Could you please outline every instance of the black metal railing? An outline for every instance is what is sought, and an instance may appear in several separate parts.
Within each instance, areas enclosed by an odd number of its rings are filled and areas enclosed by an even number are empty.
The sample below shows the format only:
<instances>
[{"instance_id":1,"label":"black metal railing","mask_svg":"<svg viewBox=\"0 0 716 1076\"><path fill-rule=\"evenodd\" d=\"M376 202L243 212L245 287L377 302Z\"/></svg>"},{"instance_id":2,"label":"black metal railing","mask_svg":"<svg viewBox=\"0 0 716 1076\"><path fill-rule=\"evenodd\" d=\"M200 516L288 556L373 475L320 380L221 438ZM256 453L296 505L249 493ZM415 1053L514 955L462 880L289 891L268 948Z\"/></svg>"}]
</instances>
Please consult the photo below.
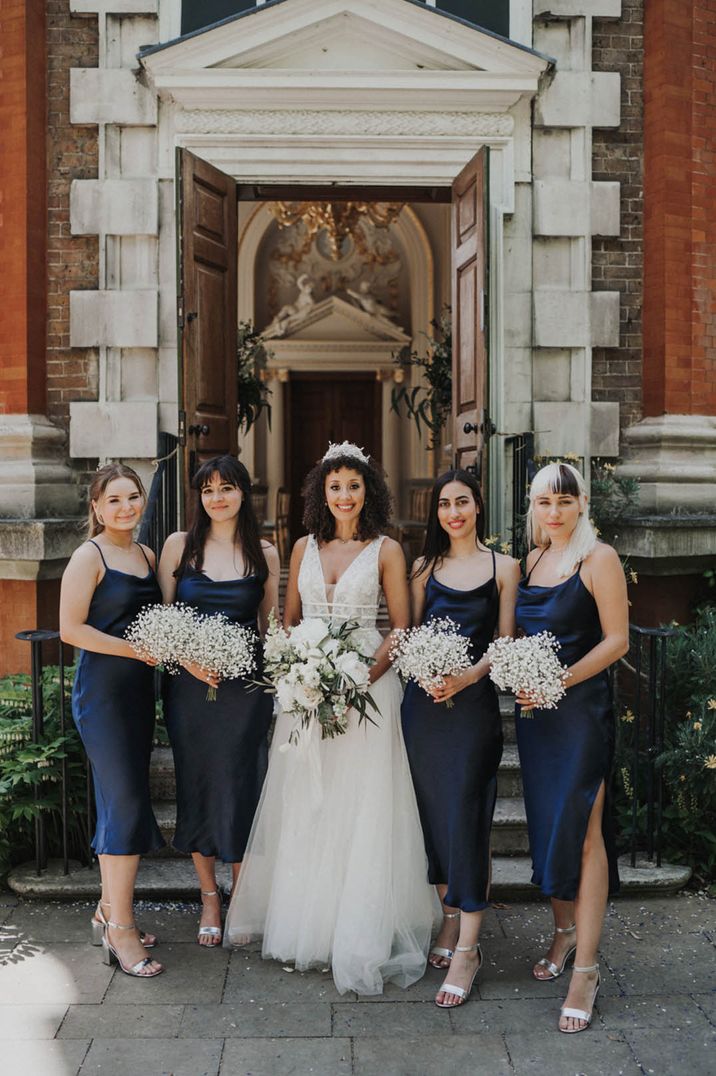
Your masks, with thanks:
<instances>
[{"instance_id":1,"label":"black metal railing","mask_svg":"<svg viewBox=\"0 0 716 1076\"><path fill-rule=\"evenodd\" d=\"M166 433L159 433L157 469L153 477L144 514L140 528L139 541L151 547L158 558L167 535L179 528L179 503L178 438Z\"/></svg>"},{"instance_id":2,"label":"black metal railing","mask_svg":"<svg viewBox=\"0 0 716 1076\"><path fill-rule=\"evenodd\" d=\"M627 836L632 867L636 865L637 851L645 851L647 857L661 867L664 794L663 770L655 763L665 747L667 714L666 695L667 659L669 639L677 633L672 627L646 628L630 624L630 650L612 670L612 681L617 719L617 754L620 764L615 769L615 780L624 779L621 769L627 769L631 808L631 822Z\"/></svg>"},{"instance_id":3,"label":"black metal railing","mask_svg":"<svg viewBox=\"0 0 716 1076\"><path fill-rule=\"evenodd\" d=\"M524 553L524 521L527 509L528 490L536 469L534 461L534 434L530 432L505 437L505 443L512 451L512 474L511 478L512 498L512 506L510 527L511 537L512 556L520 560Z\"/></svg>"}]
</instances>

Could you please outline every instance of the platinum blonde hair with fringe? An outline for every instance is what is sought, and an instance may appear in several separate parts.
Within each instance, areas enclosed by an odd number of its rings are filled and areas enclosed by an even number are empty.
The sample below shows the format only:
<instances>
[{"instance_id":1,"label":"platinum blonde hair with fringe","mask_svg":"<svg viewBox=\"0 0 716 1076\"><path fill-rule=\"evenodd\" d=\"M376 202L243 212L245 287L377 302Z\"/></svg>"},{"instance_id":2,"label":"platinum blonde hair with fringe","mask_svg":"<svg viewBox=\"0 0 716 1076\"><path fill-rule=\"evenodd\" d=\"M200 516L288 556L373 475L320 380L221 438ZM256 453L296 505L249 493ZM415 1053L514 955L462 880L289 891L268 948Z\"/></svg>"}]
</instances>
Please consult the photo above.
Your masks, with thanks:
<instances>
[{"instance_id":1,"label":"platinum blonde hair with fringe","mask_svg":"<svg viewBox=\"0 0 716 1076\"><path fill-rule=\"evenodd\" d=\"M597 534L588 514L588 495L583 477L577 469L567 463L550 463L539 470L534 477L530 486L529 497L529 506L526 518L526 538L529 550L534 546L542 548L551 545L551 538L536 521L534 515L534 503L537 497L546 494L562 494L577 497L579 501L580 513L577 524L565 548L559 564L559 573L563 578L572 575L578 566L594 549L598 540Z\"/></svg>"}]
</instances>

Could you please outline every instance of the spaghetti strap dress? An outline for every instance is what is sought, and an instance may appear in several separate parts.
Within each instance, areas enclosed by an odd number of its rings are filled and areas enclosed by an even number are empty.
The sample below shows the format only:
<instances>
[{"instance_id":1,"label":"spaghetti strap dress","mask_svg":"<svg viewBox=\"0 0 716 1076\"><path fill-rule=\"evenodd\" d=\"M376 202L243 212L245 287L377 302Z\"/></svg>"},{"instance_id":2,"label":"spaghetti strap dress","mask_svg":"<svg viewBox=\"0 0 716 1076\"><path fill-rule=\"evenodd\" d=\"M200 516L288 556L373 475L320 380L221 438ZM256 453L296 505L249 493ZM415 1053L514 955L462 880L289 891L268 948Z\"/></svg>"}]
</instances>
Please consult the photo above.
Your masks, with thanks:
<instances>
[{"instance_id":1,"label":"spaghetti strap dress","mask_svg":"<svg viewBox=\"0 0 716 1076\"><path fill-rule=\"evenodd\" d=\"M407 685L402 704L402 728L419 810L428 861L429 882L448 885L444 903L470 913L487 908L490 870L490 835L497 794L497 772L502 756L503 738L497 693L489 676L453 695L453 708L437 703L412 679ZM450 617L471 641L471 660L475 664L483 655L492 640L498 620L499 600L493 551L493 576L479 587L464 591L445 586L431 574L426 583L426 600L423 622L436 618Z\"/></svg>"},{"instance_id":2,"label":"spaghetti strap dress","mask_svg":"<svg viewBox=\"0 0 716 1076\"><path fill-rule=\"evenodd\" d=\"M272 698L242 678L220 682L215 701L206 701L207 685L183 669L176 676L164 676L164 716L175 761L177 821L173 844L177 850L215 856L230 864L242 861L267 768L268 732L272 715ZM257 632L257 669L253 675L257 680L261 675L257 615L264 593L264 583L255 575L228 580L213 580L202 571L188 568L178 580L176 599L205 615L223 613L230 621Z\"/></svg>"},{"instance_id":3,"label":"spaghetti strap dress","mask_svg":"<svg viewBox=\"0 0 716 1076\"><path fill-rule=\"evenodd\" d=\"M600 787L604 782L606 793L602 826L609 867L609 892L618 893L619 883L609 799L610 774L615 747L615 724L607 670L569 688L554 710L535 709L525 717L517 707L516 726L533 869L532 882L547 896L570 901L575 899L579 886L583 846L590 814ZM544 631L551 632L562 645L557 655L564 665L571 666L601 642L602 632L596 601L583 582L580 565L574 575L554 587L530 585L531 572L519 584L516 611L517 625L527 637Z\"/></svg>"},{"instance_id":4,"label":"spaghetti strap dress","mask_svg":"<svg viewBox=\"0 0 716 1076\"><path fill-rule=\"evenodd\" d=\"M93 778L97 815L96 829L92 844L95 854L128 855L148 853L165 845L150 803L149 770L155 723L154 669L142 661L81 650L78 661L72 691L73 717L90 763ZM108 567L99 544L94 542L106 570L93 594L86 623L104 633L122 638L127 627L144 606L161 602L161 592L155 574L148 561L146 577L139 577Z\"/></svg>"}]
</instances>

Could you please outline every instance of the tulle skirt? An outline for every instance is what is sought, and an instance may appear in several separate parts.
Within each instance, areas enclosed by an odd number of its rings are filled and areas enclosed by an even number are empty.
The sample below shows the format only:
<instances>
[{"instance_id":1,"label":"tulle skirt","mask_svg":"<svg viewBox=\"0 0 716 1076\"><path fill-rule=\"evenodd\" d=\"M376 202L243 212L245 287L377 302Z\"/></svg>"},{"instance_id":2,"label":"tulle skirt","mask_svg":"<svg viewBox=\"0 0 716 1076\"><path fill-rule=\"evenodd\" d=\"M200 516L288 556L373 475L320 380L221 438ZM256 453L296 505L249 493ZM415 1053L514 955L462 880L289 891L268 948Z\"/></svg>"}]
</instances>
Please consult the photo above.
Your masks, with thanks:
<instances>
[{"instance_id":1,"label":"tulle skirt","mask_svg":"<svg viewBox=\"0 0 716 1076\"><path fill-rule=\"evenodd\" d=\"M279 712L271 749L269 768L237 886L226 921L225 945L238 945L263 936L262 956L296 964L297 969L330 966L337 990L379 995L388 979L405 988L424 974L434 912L434 894L427 880L427 864L417 807L400 728L401 687L391 669L370 689L380 714L370 711L377 725L353 719L345 735L321 741L317 725L301 732L299 745L285 748L294 720Z\"/></svg>"}]
</instances>

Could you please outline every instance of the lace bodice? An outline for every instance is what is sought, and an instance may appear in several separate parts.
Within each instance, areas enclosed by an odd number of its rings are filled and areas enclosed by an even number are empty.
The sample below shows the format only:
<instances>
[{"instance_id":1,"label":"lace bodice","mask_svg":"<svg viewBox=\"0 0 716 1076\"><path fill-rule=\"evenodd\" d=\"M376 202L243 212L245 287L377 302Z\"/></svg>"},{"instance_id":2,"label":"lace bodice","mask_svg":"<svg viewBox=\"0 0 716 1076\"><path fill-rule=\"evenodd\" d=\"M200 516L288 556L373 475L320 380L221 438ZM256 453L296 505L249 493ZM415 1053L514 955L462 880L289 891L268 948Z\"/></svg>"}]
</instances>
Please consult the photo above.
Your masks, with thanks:
<instances>
[{"instance_id":1,"label":"lace bodice","mask_svg":"<svg viewBox=\"0 0 716 1076\"><path fill-rule=\"evenodd\" d=\"M381 594L379 571L379 557L383 536L378 537L362 550L343 573L335 585L329 588L326 584L316 539L313 535L309 535L299 573L298 584L304 618L313 617L330 618L335 625L350 619L356 621L368 642L368 634L374 637Z\"/></svg>"}]
</instances>

